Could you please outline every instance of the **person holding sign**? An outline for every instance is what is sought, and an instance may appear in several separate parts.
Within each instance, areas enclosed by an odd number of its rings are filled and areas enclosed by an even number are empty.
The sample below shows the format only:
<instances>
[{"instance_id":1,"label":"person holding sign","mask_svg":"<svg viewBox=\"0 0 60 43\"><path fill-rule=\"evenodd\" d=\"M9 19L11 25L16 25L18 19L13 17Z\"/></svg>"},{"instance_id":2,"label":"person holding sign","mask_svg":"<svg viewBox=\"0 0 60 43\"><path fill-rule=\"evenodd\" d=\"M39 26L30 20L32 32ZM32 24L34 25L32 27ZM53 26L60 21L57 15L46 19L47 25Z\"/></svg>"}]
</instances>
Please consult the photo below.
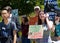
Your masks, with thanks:
<instances>
[{"instance_id":1,"label":"person holding sign","mask_svg":"<svg viewBox=\"0 0 60 43\"><path fill-rule=\"evenodd\" d=\"M50 36L50 31L51 33L50 29L51 30L53 26L53 22L48 19L49 15L47 14L48 13L44 14L44 11L40 11L38 17L38 25L42 25L44 30L43 34L43 38L41 40L40 38L40 43L51 43L51 42L50 39L51 41Z\"/></svg>"},{"instance_id":2,"label":"person holding sign","mask_svg":"<svg viewBox=\"0 0 60 43\"><path fill-rule=\"evenodd\" d=\"M43 31L44 29L43 34L43 38L42 38L39 40L37 40L37 43L49 43L50 41L49 42L50 36L50 30L51 30L53 26L53 22L48 19L49 15L46 13L45 15L43 10L42 9L39 13L38 18L38 25L42 25L43 27Z\"/></svg>"},{"instance_id":3,"label":"person holding sign","mask_svg":"<svg viewBox=\"0 0 60 43\"><path fill-rule=\"evenodd\" d=\"M38 14L40 10L40 7L39 6L35 6L34 9L35 16L34 17L30 17L29 15L29 25L37 25L38 19ZM33 40L33 43L35 43L35 40Z\"/></svg>"},{"instance_id":4,"label":"person holding sign","mask_svg":"<svg viewBox=\"0 0 60 43\"><path fill-rule=\"evenodd\" d=\"M40 7L39 6L35 6L34 9L35 16L33 17L31 17L29 16L30 21L29 19L29 25L36 25L36 22L38 22L38 14L40 10Z\"/></svg>"}]
</instances>

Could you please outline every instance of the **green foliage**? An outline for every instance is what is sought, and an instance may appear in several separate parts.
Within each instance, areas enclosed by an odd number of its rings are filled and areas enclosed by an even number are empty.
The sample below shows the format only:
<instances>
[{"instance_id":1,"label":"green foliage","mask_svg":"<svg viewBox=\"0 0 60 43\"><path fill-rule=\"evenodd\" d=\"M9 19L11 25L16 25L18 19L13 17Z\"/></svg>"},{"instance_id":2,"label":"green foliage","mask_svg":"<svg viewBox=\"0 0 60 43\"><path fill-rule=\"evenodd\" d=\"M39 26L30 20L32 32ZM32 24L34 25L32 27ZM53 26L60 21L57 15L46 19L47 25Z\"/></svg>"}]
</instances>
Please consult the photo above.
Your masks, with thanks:
<instances>
[{"instance_id":1,"label":"green foliage","mask_svg":"<svg viewBox=\"0 0 60 43\"><path fill-rule=\"evenodd\" d=\"M57 0L58 4L59 8L60 6L60 0Z\"/></svg>"},{"instance_id":2,"label":"green foliage","mask_svg":"<svg viewBox=\"0 0 60 43\"><path fill-rule=\"evenodd\" d=\"M2 0L1 2L0 0L0 4L1 8L0 9L7 5L13 6L12 7L13 9L17 9L15 8L19 9L19 15L28 14L29 14L34 11L34 6L38 5L39 6L43 5L44 4L44 0Z\"/></svg>"},{"instance_id":3,"label":"green foliage","mask_svg":"<svg viewBox=\"0 0 60 43\"><path fill-rule=\"evenodd\" d=\"M2 21L2 17L0 15L0 23Z\"/></svg>"},{"instance_id":4,"label":"green foliage","mask_svg":"<svg viewBox=\"0 0 60 43\"><path fill-rule=\"evenodd\" d=\"M41 9L44 9L44 0L1 0L0 3L0 9L7 5L9 5L14 9L19 9L19 15L22 15L27 14L27 15L33 12L34 10L34 6L38 5L39 7L40 5ZM58 5L60 8L60 0L57 0Z\"/></svg>"}]
</instances>

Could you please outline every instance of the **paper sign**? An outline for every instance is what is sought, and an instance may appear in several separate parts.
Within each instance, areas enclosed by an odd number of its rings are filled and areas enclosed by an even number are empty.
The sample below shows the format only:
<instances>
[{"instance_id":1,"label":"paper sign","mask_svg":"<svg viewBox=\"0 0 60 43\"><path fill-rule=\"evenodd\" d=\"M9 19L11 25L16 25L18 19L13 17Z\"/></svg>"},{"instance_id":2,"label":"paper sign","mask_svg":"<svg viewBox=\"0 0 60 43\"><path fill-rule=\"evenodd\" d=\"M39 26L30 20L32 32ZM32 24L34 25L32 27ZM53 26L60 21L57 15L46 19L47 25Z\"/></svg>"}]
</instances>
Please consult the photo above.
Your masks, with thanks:
<instances>
[{"instance_id":1,"label":"paper sign","mask_svg":"<svg viewBox=\"0 0 60 43\"><path fill-rule=\"evenodd\" d=\"M42 25L30 25L29 27L28 38L29 39L36 39L43 38L43 30Z\"/></svg>"}]
</instances>

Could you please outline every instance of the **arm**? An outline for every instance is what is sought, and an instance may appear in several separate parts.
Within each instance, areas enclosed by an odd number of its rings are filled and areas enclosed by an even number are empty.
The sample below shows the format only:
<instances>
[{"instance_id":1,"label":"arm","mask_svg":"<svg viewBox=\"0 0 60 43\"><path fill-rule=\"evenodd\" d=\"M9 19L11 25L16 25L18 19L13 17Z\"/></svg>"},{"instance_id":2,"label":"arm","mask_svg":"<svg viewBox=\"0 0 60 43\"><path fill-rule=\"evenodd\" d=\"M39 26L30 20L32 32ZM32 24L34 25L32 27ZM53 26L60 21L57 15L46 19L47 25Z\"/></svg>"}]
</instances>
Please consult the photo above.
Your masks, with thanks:
<instances>
[{"instance_id":1,"label":"arm","mask_svg":"<svg viewBox=\"0 0 60 43\"><path fill-rule=\"evenodd\" d=\"M46 15L46 20L48 28L51 29L53 26L53 21L51 21L48 19L49 15L47 13Z\"/></svg>"},{"instance_id":2,"label":"arm","mask_svg":"<svg viewBox=\"0 0 60 43\"><path fill-rule=\"evenodd\" d=\"M13 43L16 43L17 37L17 28L15 23L13 22L12 23L13 34Z\"/></svg>"},{"instance_id":3,"label":"arm","mask_svg":"<svg viewBox=\"0 0 60 43\"><path fill-rule=\"evenodd\" d=\"M55 26L53 25L51 29L53 33L55 30Z\"/></svg>"},{"instance_id":4,"label":"arm","mask_svg":"<svg viewBox=\"0 0 60 43\"><path fill-rule=\"evenodd\" d=\"M53 26L53 22L48 20L48 18L46 18L48 28L51 29Z\"/></svg>"},{"instance_id":5,"label":"arm","mask_svg":"<svg viewBox=\"0 0 60 43\"><path fill-rule=\"evenodd\" d=\"M53 23L53 21L49 21L48 17L47 19L46 17L47 24L49 29L53 32L55 31L55 27Z\"/></svg>"},{"instance_id":6,"label":"arm","mask_svg":"<svg viewBox=\"0 0 60 43\"><path fill-rule=\"evenodd\" d=\"M13 38L13 43L16 43L17 37L16 30L14 30L13 32L14 40Z\"/></svg>"}]
</instances>

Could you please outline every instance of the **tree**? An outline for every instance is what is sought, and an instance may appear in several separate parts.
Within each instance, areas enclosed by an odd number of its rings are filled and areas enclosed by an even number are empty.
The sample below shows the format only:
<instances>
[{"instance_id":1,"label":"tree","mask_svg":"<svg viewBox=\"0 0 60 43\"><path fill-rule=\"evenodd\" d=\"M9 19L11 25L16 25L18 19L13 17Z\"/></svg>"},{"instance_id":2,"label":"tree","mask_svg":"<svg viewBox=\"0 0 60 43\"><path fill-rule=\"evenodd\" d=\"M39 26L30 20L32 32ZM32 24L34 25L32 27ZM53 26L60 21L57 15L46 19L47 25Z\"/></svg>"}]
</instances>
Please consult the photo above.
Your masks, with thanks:
<instances>
[{"instance_id":1,"label":"tree","mask_svg":"<svg viewBox=\"0 0 60 43\"><path fill-rule=\"evenodd\" d=\"M28 14L34 11L34 6L38 5L39 6L44 5L44 0L2 0L1 2L3 3L0 3L1 9L5 6L9 5L14 9L19 9L19 15Z\"/></svg>"}]
</instances>

